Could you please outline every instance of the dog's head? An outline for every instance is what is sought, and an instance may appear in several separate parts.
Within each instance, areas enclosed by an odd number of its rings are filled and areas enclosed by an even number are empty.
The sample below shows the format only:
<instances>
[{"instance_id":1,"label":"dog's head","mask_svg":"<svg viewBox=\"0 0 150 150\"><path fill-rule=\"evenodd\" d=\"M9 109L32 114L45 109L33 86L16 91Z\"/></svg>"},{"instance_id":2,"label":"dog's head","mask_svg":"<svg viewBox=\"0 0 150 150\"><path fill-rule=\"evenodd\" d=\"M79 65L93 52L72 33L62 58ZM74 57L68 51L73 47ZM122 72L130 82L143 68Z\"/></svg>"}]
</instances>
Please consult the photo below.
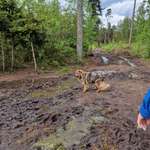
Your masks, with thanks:
<instances>
[{"instance_id":1,"label":"dog's head","mask_svg":"<svg viewBox=\"0 0 150 150\"><path fill-rule=\"evenodd\" d=\"M81 70L76 70L75 73L75 77L79 79L81 79L85 71Z\"/></svg>"}]
</instances>

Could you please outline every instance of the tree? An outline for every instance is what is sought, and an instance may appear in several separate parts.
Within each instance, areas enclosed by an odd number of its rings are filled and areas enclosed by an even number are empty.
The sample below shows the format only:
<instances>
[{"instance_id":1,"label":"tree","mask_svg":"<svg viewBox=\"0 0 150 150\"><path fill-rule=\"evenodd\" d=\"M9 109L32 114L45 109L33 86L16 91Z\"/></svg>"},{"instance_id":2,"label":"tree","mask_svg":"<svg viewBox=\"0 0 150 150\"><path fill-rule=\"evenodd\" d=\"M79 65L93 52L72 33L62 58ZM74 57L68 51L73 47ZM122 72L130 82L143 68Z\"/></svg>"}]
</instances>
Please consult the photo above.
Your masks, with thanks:
<instances>
[{"instance_id":1,"label":"tree","mask_svg":"<svg viewBox=\"0 0 150 150\"><path fill-rule=\"evenodd\" d=\"M2 32L0 36L0 40L1 42L0 43L1 47L2 61L2 68L4 69L2 69L4 73L5 69L5 55L3 43L4 42L3 39Z\"/></svg>"},{"instance_id":2,"label":"tree","mask_svg":"<svg viewBox=\"0 0 150 150\"><path fill-rule=\"evenodd\" d=\"M111 26L110 19L112 16L111 17L112 11L110 7L109 10L108 8L106 13L105 16L107 20L107 32L105 34L105 42L110 42L111 30Z\"/></svg>"},{"instance_id":3,"label":"tree","mask_svg":"<svg viewBox=\"0 0 150 150\"><path fill-rule=\"evenodd\" d=\"M25 22L26 22L25 26L23 28L23 32L24 32L26 37L27 37L28 42L30 43L29 45L31 46L32 56L34 64L34 68L36 72L38 68L37 63L37 61L35 52L35 48L37 45L37 48L42 45L43 45L45 37L44 34L45 33L41 31L41 21L34 17L34 16L31 12L27 15L29 16L26 16Z\"/></svg>"},{"instance_id":4,"label":"tree","mask_svg":"<svg viewBox=\"0 0 150 150\"><path fill-rule=\"evenodd\" d=\"M1 44L0 48L1 46L2 61L2 69L4 73L5 69L5 65L6 67L5 62L5 57L4 44L3 44L5 40L6 30L8 30L9 26L9 21L7 17L7 12L3 10L2 3L3 5L3 1L1 1L0 4L1 8L0 6L1 9L0 14L0 46Z\"/></svg>"},{"instance_id":5,"label":"tree","mask_svg":"<svg viewBox=\"0 0 150 150\"><path fill-rule=\"evenodd\" d=\"M92 16L100 15L101 17L102 13L101 2L100 0L89 0L89 2L92 8Z\"/></svg>"},{"instance_id":6,"label":"tree","mask_svg":"<svg viewBox=\"0 0 150 150\"><path fill-rule=\"evenodd\" d=\"M105 16L107 20L107 25L110 21L111 16L112 18L111 14L112 16L112 11L110 7L108 10L107 8L107 11L105 15Z\"/></svg>"},{"instance_id":7,"label":"tree","mask_svg":"<svg viewBox=\"0 0 150 150\"><path fill-rule=\"evenodd\" d=\"M1 6L1 16L0 21L1 31L5 37L5 39L7 39L11 46L11 71L13 71L14 67L14 49L16 44L18 33L16 33L17 26L15 26L16 21L17 22L21 15L21 10L19 9L15 0L11 0L5 1L7 0L2 0L0 4ZM3 47L3 44L1 44L1 47ZM4 56L4 50L3 52L3 58Z\"/></svg>"},{"instance_id":8,"label":"tree","mask_svg":"<svg viewBox=\"0 0 150 150\"><path fill-rule=\"evenodd\" d=\"M38 67L46 68L50 65L56 65L54 66L64 65L76 62L76 53L75 49L78 48L78 57L81 61L84 49L85 56L87 52L96 41L99 33L99 29L101 21L98 16L101 14L101 9L100 0L79 1L77 7L76 6L76 0L66 0L70 4L62 10L59 0L52 0L48 1L44 0L0 0L0 36L0 53L2 54L0 60L2 62L0 65L3 66L3 70L13 70L23 66L30 63L34 62L34 67L36 71ZM77 12L76 8L78 7L80 11ZM78 41L77 38L77 32L78 34ZM84 33L84 39L83 36L83 31ZM77 20L77 15L79 19Z\"/></svg>"},{"instance_id":9,"label":"tree","mask_svg":"<svg viewBox=\"0 0 150 150\"><path fill-rule=\"evenodd\" d=\"M118 25L118 30L120 34L120 36L118 38L123 41L128 42L129 38L130 30L131 19L129 17L125 17L123 21L121 21Z\"/></svg>"},{"instance_id":10,"label":"tree","mask_svg":"<svg viewBox=\"0 0 150 150\"><path fill-rule=\"evenodd\" d=\"M134 4L132 18L130 30L129 41L129 47L131 47L132 36L133 30L134 20L135 14L136 4L136 0L134 0Z\"/></svg>"},{"instance_id":11,"label":"tree","mask_svg":"<svg viewBox=\"0 0 150 150\"><path fill-rule=\"evenodd\" d=\"M150 23L150 1L148 0L144 1L143 1L141 5L138 9L135 22L134 42L136 42L137 49L137 53L141 56L145 58L150 58L150 48L149 50L150 44L149 40L150 38L150 29L149 31Z\"/></svg>"},{"instance_id":12,"label":"tree","mask_svg":"<svg viewBox=\"0 0 150 150\"><path fill-rule=\"evenodd\" d=\"M82 61L83 49L83 0L77 0L77 54L80 61Z\"/></svg>"}]
</instances>

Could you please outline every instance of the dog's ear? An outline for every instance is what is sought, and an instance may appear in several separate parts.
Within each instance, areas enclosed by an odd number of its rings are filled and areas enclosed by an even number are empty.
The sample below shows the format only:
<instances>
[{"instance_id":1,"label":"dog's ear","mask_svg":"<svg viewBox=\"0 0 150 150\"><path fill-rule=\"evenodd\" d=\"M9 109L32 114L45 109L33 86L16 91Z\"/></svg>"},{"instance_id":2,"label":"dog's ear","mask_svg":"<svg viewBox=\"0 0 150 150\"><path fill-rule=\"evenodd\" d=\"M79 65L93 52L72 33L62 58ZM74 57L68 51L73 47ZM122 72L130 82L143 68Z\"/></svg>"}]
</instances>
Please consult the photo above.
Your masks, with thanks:
<instances>
[{"instance_id":1,"label":"dog's ear","mask_svg":"<svg viewBox=\"0 0 150 150\"><path fill-rule=\"evenodd\" d=\"M77 70L76 69L75 74L79 74L78 75L82 73L82 71L81 70Z\"/></svg>"},{"instance_id":2,"label":"dog's ear","mask_svg":"<svg viewBox=\"0 0 150 150\"><path fill-rule=\"evenodd\" d=\"M85 75L85 71L84 71L80 69L81 70L77 70L76 72L79 76L83 76L84 73Z\"/></svg>"},{"instance_id":3,"label":"dog's ear","mask_svg":"<svg viewBox=\"0 0 150 150\"><path fill-rule=\"evenodd\" d=\"M81 78L83 73L82 74L82 70L76 70L75 72L75 76L80 79Z\"/></svg>"},{"instance_id":4,"label":"dog's ear","mask_svg":"<svg viewBox=\"0 0 150 150\"><path fill-rule=\"evenodd\" d=\"M102 76L101 81L104 81L106 79L103 77Z\"/></svg>"},{"instance_id":5,"label":"dog's ear","mask_svg":"<svg viewBox=\"0 0 150 150\"><path fill-rule=\"evenodd\" d=\"M77 71L82 74L84 73L84 71L80 69L80 70Z\"/></svg>"}]
</instances>

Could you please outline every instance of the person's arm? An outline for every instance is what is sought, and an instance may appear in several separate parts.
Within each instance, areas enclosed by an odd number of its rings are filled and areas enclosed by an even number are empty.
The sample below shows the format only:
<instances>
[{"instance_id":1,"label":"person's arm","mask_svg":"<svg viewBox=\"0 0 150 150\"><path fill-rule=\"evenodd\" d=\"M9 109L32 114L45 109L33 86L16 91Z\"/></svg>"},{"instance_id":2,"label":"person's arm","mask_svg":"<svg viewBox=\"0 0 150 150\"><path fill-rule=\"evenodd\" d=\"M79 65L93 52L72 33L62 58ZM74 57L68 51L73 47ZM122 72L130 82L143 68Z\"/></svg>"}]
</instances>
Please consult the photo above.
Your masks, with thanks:
<instances>
[{"instance_id":1,"label":"person's arm","mask_svg":"<svg viewBox=\"0 0 150 150\"><path fill-rule=\"evenodd\" d=\"M139 111L141 115L144 119L150 119L150 89L149 89L144 97L143 102L141 103Z\"/></svg>"}]
</instances>

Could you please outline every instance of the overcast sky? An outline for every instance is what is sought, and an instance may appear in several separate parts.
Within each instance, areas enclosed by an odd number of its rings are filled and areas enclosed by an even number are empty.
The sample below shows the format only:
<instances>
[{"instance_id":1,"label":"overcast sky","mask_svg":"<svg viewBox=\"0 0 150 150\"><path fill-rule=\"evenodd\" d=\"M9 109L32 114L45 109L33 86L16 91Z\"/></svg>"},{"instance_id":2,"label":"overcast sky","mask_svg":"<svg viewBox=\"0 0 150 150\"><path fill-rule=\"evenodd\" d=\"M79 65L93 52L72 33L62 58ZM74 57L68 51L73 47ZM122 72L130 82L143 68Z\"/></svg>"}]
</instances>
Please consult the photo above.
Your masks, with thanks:
<instances>
[{"instance_id":1,"label":"overcast sky","mask_svg":"<svg viewBox=\"0 0 150 150\"><path fill-rule=\"evenodd\" d=\"M112 24L115 25L117 25L119 21L124 19L125 16L131 16L132 14L134 0L101 0L102 3L102 7L107 9L107 8L111 8L112 10L112 16L114 16L110 19ZM106 19L104 13L105 15L105 11L103 11L103 15L102 20L105 25L106 23ZM140 3L144 0L137 0L137 7L139 7ZM63 6L65 1L65 0L60 0L62 4Z\"/></svg>"},{"instance_id":2,"label":"overcast sky","mask_svg":"<svg viewBox=\"0 0 150 150\"><path fill-rule=\"evenodd\" d=\"M102 7L107 8L111 8L112 10L112 15L113 17L111 19L111 23L115 25L117 25L120 20L124 19L125 16L129 16L130 18L132 16L132 12L133 8L134 0L103 0L101 1L102 3ZM137 8L138 8L140 4L143 0L137 0ZM103 15L102 19L104 24L106 24L106 19ZM102 13L105 14L105 13L106 12Z\"/></svg>"}]
</instances>

